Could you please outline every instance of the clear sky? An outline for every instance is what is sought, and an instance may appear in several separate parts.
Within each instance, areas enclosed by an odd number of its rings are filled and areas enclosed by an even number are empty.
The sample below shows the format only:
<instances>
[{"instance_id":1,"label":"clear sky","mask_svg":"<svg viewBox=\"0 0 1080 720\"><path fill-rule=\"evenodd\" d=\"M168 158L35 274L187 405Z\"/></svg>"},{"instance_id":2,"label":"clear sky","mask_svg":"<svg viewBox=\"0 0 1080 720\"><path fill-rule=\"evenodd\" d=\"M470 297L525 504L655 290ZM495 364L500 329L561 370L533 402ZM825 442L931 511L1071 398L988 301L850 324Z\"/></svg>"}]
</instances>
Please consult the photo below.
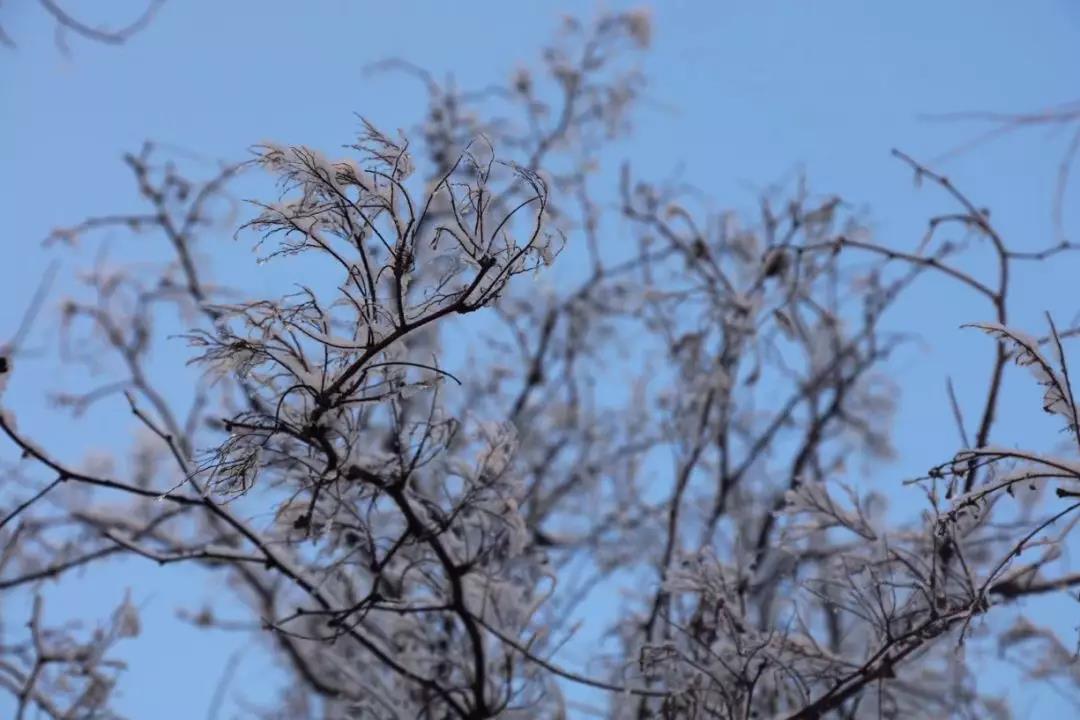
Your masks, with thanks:
<instances>
[{"instance_id":1,"label":"clear sky","mask_svg":"<svg viewBox=\"0 0 1080 720\"><path fill-rule=\"evenodd\" d=\"M403 2L170 0L150 27L119 49L72 38L70 59L55 48L48 18L31 1L0 5L0 22L19 48L0 51L0 244L0 338L13 331L23 304L53 256L39 245L50 229L95 214L130 208L135 197L120 156L148 139L191 149L210 159L241 159L250 144L269 139L335 149L352 138L358 112L389 128L412 125L424 99L420 87L406 79L366 76L363 67L386 57L400 57L475 87L506 78L519 66L531 62L562 14L623 5L531 2ZM981 126L926 121L921 114L969 110L1027 111L1076 99L1080 56L1080 4L1072 0L916 0L909 2L668 2L654 6L654 46L643 63L650 83L646 102L638 110L633 141L612 148L608 160L630 159L638 172L667 175L674 171L709 194L716 208L751 208L757 190L802 168L816 191L837 193L868 212L880 241L913 248L929 216L947 206L931 189L913 189L910 174L888 155L895 146L927 161L979 133ZM70 615L110 607L129 585L139 586L148 632L128 645L132 669L122 686L122 708L135 718L202 718L215 681L242 639L228 634L198 635L169 620L175 605L223 592L195 586L183 571L151 577L149 564L127 563L100 579L69 585L49 606ZM926 347L908 354L896 368L910 393L900 414L898 446L914 463L889 469L896 480L947 456L957 445L953 435L919 433L929 419L949 431L943 378L953 373L961 400L977 401L986 375L956 360L970 350L986 353L988 341L959 333L961 322L989 319L988 311L939 284L929 283L894 321L924 334ZM1039 130L1006 138L948 162L942 167L981 204L992 208L998 229L1022 248L1051 244L1050 199L1064 137ZM1016 279L1020 324L1036 323L1046 308L1068 323L1077 311L1074 262L1045 265ZM6 397L30 432L55 430L54 412L40 398L51 382L74 380L43 360L36 368L26 361L20 385ZM1052 427L1031 411L1035 389L1019 381L1007 386L1005 424L1021 445ZM109 441L108 425L52 434L58 454L76 460ZM1055 698L1016 693L1019 717L1039 717L1058 708ZM241 662L237 684L257 696L262 665ZM1080 229L1080 189L1069 194L1069 228ZM43 325L34 345L47 347L49 326ZM1057 602L1046 606L1074 614L1077 606ZM99 3L71 3L88 13Z\"/></svg>"}]
</instances>

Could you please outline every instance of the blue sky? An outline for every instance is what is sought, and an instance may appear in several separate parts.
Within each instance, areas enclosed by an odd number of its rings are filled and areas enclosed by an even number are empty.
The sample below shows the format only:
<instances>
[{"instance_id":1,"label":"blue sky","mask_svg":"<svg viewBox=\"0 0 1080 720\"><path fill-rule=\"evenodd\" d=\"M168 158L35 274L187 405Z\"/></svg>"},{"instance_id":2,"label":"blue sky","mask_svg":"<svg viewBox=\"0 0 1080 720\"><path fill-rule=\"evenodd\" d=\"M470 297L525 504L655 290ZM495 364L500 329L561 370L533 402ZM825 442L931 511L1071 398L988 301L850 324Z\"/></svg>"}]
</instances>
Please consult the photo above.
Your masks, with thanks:
<instances>
[{"instance_id":1,"label":"blue sky","mask_svg":"<svg viewBox=\"0 0 1080 720\"><path fill-rule=\"evenodd\" d=\"M53 226L132 206L133 192L120 156L148 139L193 150L210 159L241 159L251 144L268 139L334 149L353 137L357 112L388 128L412 125L424 100L421 88L406 79L365 75L366 64L398 56L476 88L506 78L519 66L531 62L563 13L631 5L524 2L410 3L172 0L148 29L121 48L98 46L72 37L70 59L56 50L47 16L30 3L4 3L0 22L20 46L0 57L0 166L5 174L0 209L4 221L0 337L13 330L23 303L52 257L39 243ZM948 206L932 189L915 190L909 173L888 154L896 146L926 161L979 134L978 125L926 121L922 114L970 110L1027 111L1075 99L1080 58L1080 5L1070 0L915 2L670 2L653 7L654 47L643 61L650 85L631 141L612 147L605 160L629 159L639 174L680 175L709 194L716 208L752 208L758 190L801 169L816 191L839 194L867 212L880 241L913 248L930 215ZM201 718L218 673L240 641L235 637L194 635L168 620L179 598L199 600L222 591L195 587L183 571L150 578L150 565L130 563L108 570L107 579L87 579L55 599L56 612L94 611L119 600L126 585L138 585L152 630L131 645L132 672L123 686L123 707L135 718ZM957 362L967 351L988 352L988 341L956 330L961 322L988 319L988 310L932 281L894 320L923 334L926 347L906 354L896 368L908 393L898 423L901 454L915 463L888 469L891 477L922 470L955 449L943 388L945 375L953 374L961 401L977 401L986 371ZM980 204L992 208L997 227L1020 248L1051 244L1050 199L1064 137L1038 130L1007 137L948 162L942 168ZM1017 275L1018 324L1040 323L1043 309L1068 322L1079 309L1069 283L1077 264L1063 260ZM58 428L41 394L54 380L75 381L45 361L22 363L20 386L5 398L31 432ZM1007 384L1004 432L1036 446L1051 426L1037 415L1033 388L1021 381ZM56 452L75 461L110 439L108 425L99 424L56 436ZM1053 698L1016 695L1020 717L1053 710ZM241 664L240 676L252 680L266 669L254 662ZM43 324L34 343L47 346L49 326ZM942 432L916 432L932 421ZM1068 224L1080 228L1080 207ZM1075 604L1051 605L1074 613Z\"/></svg>"}]
</instances>

